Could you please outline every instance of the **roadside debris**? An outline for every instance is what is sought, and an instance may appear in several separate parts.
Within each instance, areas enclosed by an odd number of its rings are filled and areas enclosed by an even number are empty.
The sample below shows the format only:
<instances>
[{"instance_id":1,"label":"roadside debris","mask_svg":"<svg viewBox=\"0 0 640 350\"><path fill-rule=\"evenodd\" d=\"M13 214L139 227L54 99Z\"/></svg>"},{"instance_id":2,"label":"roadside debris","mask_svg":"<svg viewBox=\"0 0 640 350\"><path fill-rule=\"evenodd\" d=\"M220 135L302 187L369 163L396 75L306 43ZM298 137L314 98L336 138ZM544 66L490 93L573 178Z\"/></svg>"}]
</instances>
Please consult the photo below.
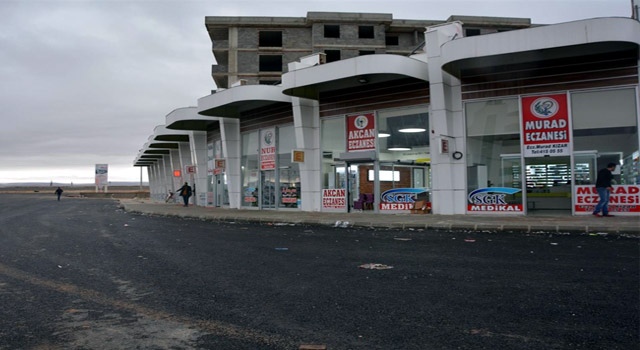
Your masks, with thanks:
<instances>
[{"instance_id":1,"label":"roadside debris","mask_svg":"<svg viewBox=\"0 0 640 350\"><path fill-rule=\"evenodd\" d=\"M393 269L393 266L377 263L369 263L361 265L358 267L361 269L363 269L380 270Z\"/></svg>"},{"instance_id":2,"label":"roadside debris","mask_svg":"<svg viewBox=\"0 0 640 350\"><path fill-rule=\"evenodd\" d=\"M349 222L347 221L342 221L338 220L337 222L336 220L335 227L338 227L345 228L349 226Z\"/></svg>"},{"instance_id":3,"label":"roadside debris","mask_svg":"<svg viewBox=\"0 0 640 350\"><path fill-rule=\"evenodd\" d=\"M277 222L279 223L274 223L273 226L295 226L295 224L293 223Z\"/></svg>"},{"instance_id":4,"label":"roadside debris","mask_svg":"<svg viewBox=\"0 0 640 350\"><path fill-rule=\"evenodd\" d=\"M298 350L327 350L327 346L323 344L301 344Z\"/></svg>"},{"instance_id":5,"label":"roadside debris","mask_svg":"<svg viewBox=\"0 0 640 350\"><path fill-rule=\"evenodd\" d=\"M464 240L464 242L471 243L473 243L477 241L474 239L468 238Z\"/></svg>"}]
</instances>

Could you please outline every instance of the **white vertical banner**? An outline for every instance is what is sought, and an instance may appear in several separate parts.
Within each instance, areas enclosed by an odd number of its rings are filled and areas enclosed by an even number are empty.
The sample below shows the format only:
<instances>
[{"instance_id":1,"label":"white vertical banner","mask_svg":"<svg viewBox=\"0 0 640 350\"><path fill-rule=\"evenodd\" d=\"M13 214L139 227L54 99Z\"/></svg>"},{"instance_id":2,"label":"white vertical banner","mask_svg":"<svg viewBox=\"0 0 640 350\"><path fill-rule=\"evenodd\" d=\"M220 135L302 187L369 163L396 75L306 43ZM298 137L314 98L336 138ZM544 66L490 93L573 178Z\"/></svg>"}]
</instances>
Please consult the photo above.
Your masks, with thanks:
<instances>
[{"instance_id":1,"label":"white vertical banner","mask_svg":"<svg viewBox=\"0 0 640 350\"><path fill-rule=\"evenodd\" d=\"M98 189L104 188L104 187L108 185L108 164L96 164L95 167L95 184Z\"/></svg>"}]
</instances>

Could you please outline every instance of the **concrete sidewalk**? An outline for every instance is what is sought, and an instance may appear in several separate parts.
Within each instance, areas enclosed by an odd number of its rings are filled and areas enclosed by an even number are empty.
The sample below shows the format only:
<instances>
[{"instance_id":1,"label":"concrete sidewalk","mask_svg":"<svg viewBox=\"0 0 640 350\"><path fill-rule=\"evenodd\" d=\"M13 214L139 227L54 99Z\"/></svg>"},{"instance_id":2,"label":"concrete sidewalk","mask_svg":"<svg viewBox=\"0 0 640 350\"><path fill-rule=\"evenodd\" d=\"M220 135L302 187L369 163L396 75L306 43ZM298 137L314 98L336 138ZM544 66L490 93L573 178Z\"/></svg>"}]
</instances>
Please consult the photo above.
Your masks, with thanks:
<instances>
[{"instance_id":1,"label":"concrete sidewalk","mask_svg":"<svg viewBox=\"0 0 640 350\"><path fill-rule=\"evenodd\" d=\"M193 206L186 207L173 203L167 204L138 199L120 199L121 206L129 212L217 221L228 221L253 222L277 224L314 224L335 226L337 224L348 226L414 229L479 230L533 232L572 232L640 235L640 217L636 216L596 217L592 216L511 216L404 214L374 214L370 212L340 213L288 211L282 210L253 210L199 207Z\"/></svg>"}]
</instances>

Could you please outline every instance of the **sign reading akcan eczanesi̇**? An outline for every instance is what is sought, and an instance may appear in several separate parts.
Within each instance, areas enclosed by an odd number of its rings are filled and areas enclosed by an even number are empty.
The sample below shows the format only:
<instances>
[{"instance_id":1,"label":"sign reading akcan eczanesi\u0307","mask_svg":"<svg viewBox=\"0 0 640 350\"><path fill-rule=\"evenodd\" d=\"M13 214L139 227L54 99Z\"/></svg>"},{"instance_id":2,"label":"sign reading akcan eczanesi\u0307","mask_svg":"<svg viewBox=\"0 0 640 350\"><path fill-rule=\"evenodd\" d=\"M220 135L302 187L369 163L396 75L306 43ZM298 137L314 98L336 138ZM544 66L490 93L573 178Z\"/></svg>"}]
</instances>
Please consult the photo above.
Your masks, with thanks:
<instances>
[{"instance_id":1,"label":"sign reading akcan eczanesi\u0307","mask_svg":"<svg viewBox=\"0 0 640 350\"><path fill-rule=\"evenodd\" d=\"M347 125L347 152L355 151L375 150L375 118L373 113L350 115L346 117Z\"/></svg>"}]
</instances>

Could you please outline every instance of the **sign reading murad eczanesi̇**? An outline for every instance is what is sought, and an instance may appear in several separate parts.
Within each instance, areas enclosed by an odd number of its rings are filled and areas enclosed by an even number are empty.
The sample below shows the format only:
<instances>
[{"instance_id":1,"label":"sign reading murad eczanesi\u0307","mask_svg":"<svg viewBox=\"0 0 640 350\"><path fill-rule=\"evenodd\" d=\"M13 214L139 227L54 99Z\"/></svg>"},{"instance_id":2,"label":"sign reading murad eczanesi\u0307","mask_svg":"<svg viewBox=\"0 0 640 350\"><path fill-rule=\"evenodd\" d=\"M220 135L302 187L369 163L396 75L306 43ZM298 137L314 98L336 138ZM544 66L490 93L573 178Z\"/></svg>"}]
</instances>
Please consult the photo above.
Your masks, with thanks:
<instances>
[{"instance_id":1,"label":"sign reading murad eczanesi\u0307","mask_svg":"<svg viewBox=\"0 0 640 350\"><path fill-rule=\"evenodd\" d=\"M615 213L615 215L640 215L640 185L613 185L610 194L608 208L610 213ZM591 214L595 208L600 199L596 189L594 185L575 185L574 199L575 205L574 209L576 214Z\"/></svg>"},{"instance_id":2,"label":"sign reading murad eczanesi\u0307","mask_svg":"<svg viewBox=\"0 0 640 350\"><path fill-rule=\"evenodd\" d=\"M555 95L533 96L524 96L521 98L522 122L522 135L523 151L524 157L567 156L570 154L569 119L566 94L553 94Z\"/></svg>"},{"instance_id":3,"label":"sign reading murad eczanesi\u0307","mask_svg":"<svg viewBox=\"0 0 640 350\"><path fill-rule=\"evenodd\" d=\"M346 117L347 127L347 152L356 151L375 150L375 135L376 131L375 124L375 117L373 113L369 113L365 114L349 115Z\"/></svg>"}]
</instances>

